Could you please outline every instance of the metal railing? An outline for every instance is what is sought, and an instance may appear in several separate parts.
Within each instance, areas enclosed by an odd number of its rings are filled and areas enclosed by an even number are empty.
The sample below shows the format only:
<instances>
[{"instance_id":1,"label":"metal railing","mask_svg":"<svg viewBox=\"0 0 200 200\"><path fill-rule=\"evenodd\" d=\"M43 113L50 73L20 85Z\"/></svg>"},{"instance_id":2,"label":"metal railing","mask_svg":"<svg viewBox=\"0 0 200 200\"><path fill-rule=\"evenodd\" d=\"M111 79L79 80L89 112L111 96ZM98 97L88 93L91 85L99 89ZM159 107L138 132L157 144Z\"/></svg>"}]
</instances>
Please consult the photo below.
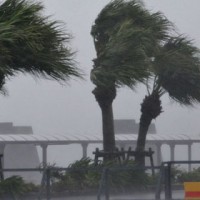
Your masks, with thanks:
<instances>
[{"instance_id":1,"label":"metal railing","mask_svg":"<svg viewBox=\"0 0 200 200\"><path fill-rule=\"evenodd\" d=\"M112 166L87 168L79 168L75 169L65 168L52 167L40 168L34 168L12 169L0 169L0 172L39 172L43 174L41 184L36 199L40 200L44 198L48 200L52 199L52 184L51 180L53 172L62 172L60 171L69 172L76 172L74 173L92 171L100 173L99 187L97 193L97 197L96 195L97 200L101 200L103 196L107 200L109 200L111 195L111 190L110 179L114 172L114 176L120 172L125 172L130 173L135 172L138 174L140 174L136 172L148 171L149 175L152 171L152 166L150 167L139 168L136 166L125 166L121 165L116 167ZM155 200L161 200L161 194L163 188L164 190L164 200L173 200L172 191L172 181L171 177L172 173L172 166L176 165L187 164L200 164L200 161L171 161L169 162L163 162L161 166L155 166L153 170L157 170L156 176L157 178L153 190L155 194ZM154 176L156 175L152 175L152 177Z\"/></svg>"},{"instance_id":2,"label":"metal railing","mask_svg":"<svg viewBox=\"0 0 200 200\"><path fill-rule=\"evenodd\" d=\"M81 168L76 169L64 168L53 167L39 168L34 168L8 169L1 169L0 172L4 172L2 173L9 172L39 172L43 174L40 186L40 188L37 194L35 194L35 198L39 200L43 199L50 200L52 199L52 185L51 181L52 175L55 172L62 172L60 171L69 172L80 172L93 171L98 173L102 175L99 181L99 188L97 192L97 196L96 196L98 200L101 200L102 197L105 196L105 199L108 200L110 199L110 190L109 179L111 174L113 173L118 174L118 172L129 172L137 170L141 170L141 168L133 167L119 166L117 167L103 167L85 168L79 169ZM147 170L151 171L153 167L145 167L144 171L145 170Z\"/></svg>"},{"instance_id":3,"label":"metal railing","mask_svg":"<svg viewBox=\"0 0 200 200\"><path fill-rule=\"evenodd\" d=\"M160 165L162 166L156 166L155 165L154 170L159 170L157 182L155 188L155 200L160 200L161 198L161 194L163 188L164 194L164 199L167 200L173 200L172 191L172 167L175 165L180 165L185 164L189 165L194 164L200 164L200 161L196 161L198 160L194 161L174 161L164 162ZM136 167L138 166L134 167L130 168L131 167L121 166L123 167L113 168L108 168L104 169L103 174L102 172L101 183L99 189L98 195L97 196L97 200L101 200L101 198L104 194L106 200L108 200L110 199L109 180L108 182L109 176L109 175L112 171L116 171L116 170L120 171L125 170L131 171L136 170L134 171L145 170L152 170L152 167L144 167L143 169Z\"/></svg>"},{"instance_id":4,"label":"metal railing","mask_svg":"<svg viewBox=\"0 0 200 200\"><path fill-rule=\"evenodd\" d=\"M130 172L134 172L132 171L139 173L137 174L141 173L141 175L144 171L148 171L147 170L152 172L152 166L147 166L142 168L137 166L131 166L133 167L125 166L120 166L116 167L110 167L104 168L102 174L99 188L97 196L97 200L101 200L101 197L104 196L105 198L105 200L109 200L111 195L109 181L109 176L110 176L112 172L124 172L122 171ZM154 171L157 170L161 171L160 170L160 166L154 166ZM155 175L153 172L152 174L153 178ZM159 186L155 185L156 188Z\"/></svg>"},{"instance_id":5,"label":"metal railing","mask_svg":"<svg viewBox=\"0 0 200 200\"><path fill-rule=\"evenodd\" d=\"M171 174L172 170L172 166L176 165L187 164L189 165L194 164L200 164L200 161L198 160L194 161L190 161L184 160L186 161L172 161L164 162L161 164L160 173L160 177L157 186L155 197L156 200L160 200L161 198L161 191L162 185L164 185L165 199L166 200L171 200L173 199L172 192L172 178Z\"/></svg>"}]
</instances>

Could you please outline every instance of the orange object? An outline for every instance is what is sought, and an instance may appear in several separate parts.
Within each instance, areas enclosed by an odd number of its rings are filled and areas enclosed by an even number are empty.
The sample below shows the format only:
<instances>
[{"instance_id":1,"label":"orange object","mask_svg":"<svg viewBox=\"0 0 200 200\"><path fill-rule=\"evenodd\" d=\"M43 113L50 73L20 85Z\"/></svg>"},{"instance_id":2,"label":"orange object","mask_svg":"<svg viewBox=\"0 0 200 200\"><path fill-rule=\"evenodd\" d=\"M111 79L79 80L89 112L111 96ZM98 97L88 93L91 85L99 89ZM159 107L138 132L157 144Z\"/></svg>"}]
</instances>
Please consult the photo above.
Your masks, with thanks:
<instances>
[{"instance_id":1,"label":"orange object","mask_svg":"<svg viewBox=\"0 0 200 200\"><path fill-rule=\"evenodd\" d=\"M200 182L184 182L185 198L185 200L200 200Z\"/></svg>"}]
</instances>

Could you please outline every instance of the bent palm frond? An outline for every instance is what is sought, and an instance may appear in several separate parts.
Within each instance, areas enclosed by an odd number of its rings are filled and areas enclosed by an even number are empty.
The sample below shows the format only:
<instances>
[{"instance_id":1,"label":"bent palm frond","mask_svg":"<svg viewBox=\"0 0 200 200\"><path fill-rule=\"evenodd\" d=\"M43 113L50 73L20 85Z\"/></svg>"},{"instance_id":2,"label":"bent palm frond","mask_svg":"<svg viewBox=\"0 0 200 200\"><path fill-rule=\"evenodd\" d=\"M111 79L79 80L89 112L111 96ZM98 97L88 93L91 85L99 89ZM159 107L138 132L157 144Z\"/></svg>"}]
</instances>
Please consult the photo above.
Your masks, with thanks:
<instances>
[{"instance_id":1,"label":"bent palm frond","mask_svg":"<svg viewBox=\"0 0 200 200\"><path fill-rule=\"evenodd\" d=\"M80 72L76 66L71 49L68 47L71 36L63 31L62 24L56 21L50 21L49 17L42 16L43 6L39 3L30 2L23 0L7 0L2 4L0 6L0 46L1 50L0 57L0 66L5 73L11 75L19 71L22 72L27 72L37 76L42 76L59 80L65 80L72 76L81 77Z\"/></svg>"},{"instance_id":2,"label":"bent palm frond","mask_svg":"<svg viewBox=\"0 0 200 200\"><path fill-rule=\"evenodd\" d=\"M194 46L191 41L186 38L180 36L178 37L169 39L169 40L161 49L158 55L155 60L155 72L158 76L158 80L157 84L163 87L166 92L168 92L170 97L181 104L188 105L192 105L193 103L200 102L200 64L199 49Z\"/></svg>"},{"instance_id":3,"label":"bent palm frond","mask_svg":"<svg viewBox=\"0 0 200 200\"><path fill-rule=\"evenodd\" d=\"M94 39L95 49L96 47L97 57L94 61L94 68L92 71L91 78L94 84L103 84L107 85L114 82L118 86L125 85L133 88L137 82L144 82L144 79L150 75L149 66L151 63L151 58L158 50L158 46L168 38L173 26L161 13L156 13L152 14L141 5L138 1L134 0L130 1L116 0L106 6L101 12L95 21L91 33Z\"/></svg>"}]
</instances>

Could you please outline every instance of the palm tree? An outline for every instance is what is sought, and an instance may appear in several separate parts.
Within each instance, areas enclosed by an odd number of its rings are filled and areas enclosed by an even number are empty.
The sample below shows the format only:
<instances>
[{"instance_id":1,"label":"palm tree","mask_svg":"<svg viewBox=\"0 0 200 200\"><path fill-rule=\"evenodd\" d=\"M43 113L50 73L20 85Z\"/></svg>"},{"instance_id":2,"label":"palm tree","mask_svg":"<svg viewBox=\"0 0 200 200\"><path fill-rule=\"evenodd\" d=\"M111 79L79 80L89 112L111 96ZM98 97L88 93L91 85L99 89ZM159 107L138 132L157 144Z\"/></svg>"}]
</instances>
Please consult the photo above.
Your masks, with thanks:
<instances>
[{"instance_id":1,"label":"palm tree","mask_svg":"<svg viewBox=\"0 0 200 200\"><path fill-rule=\"evenodd\" d=\"M181 36L176 37L172 37L161 46L160 49L152 60L152 64L150 65L152 73L151 79L147 79L147 84L146 84L148 93L145 97L141 105L141 114L139 130L136 149L137 153L136 162L141 165L144 165L144 154L146 137L148 130L150 124L152 120L158 117L162 112L161 100L161 96L168 92L170 98L176 101L182 105L190 106L195 103L200 102L200 62L199 49L194 46L190 40ZM153 85L150 87L151 83Z\"/></svg>"},{"instance_id":2,"label":"palm tree","mask_svg":"<svg viewBox=\"0 0 200 200\"><path fill-rule=\"evenodd\" d=\"M93 36L97 57L94 61L94 66L91 72L91 80L96 86L93 92L102 112L103 136L103 147L105 151L112 152L115 148L115 139L114 132L112 103L116 96L116 88L122 86L128 86L132 88L136 85L137 82L143 82L145 77L149 76L149 71L148 67L151 62L151 58L158 49L158 44L168 38L168 32L171 28L171 23L160 13L151 14L141 3L135 0L128 1L120 0L115 0L110 3L101 11L92 27L91 34Z\"/></svg>"},{"instance_id":3,"label":"palm tree","mask_svg":"<svg viewBox=\"0 0 200 200\"><path fill-rule=\"evenodd\" d=\"M65 81L72 76L79 77L81 76L80 72L77 68L70 48L65 45L69 45L70 35L64 32L62 27L62 23L55 21L51 21L49 18L42 15L43 7L41 4L23 0L7 0L0 5L0 46L1 50L0 55L0 76L1 82L0 87L2 88L5 78L16 75L19 72L26 73L30 73L36 76L40 76L57 80Z\"/></svg>"}]
</instances>

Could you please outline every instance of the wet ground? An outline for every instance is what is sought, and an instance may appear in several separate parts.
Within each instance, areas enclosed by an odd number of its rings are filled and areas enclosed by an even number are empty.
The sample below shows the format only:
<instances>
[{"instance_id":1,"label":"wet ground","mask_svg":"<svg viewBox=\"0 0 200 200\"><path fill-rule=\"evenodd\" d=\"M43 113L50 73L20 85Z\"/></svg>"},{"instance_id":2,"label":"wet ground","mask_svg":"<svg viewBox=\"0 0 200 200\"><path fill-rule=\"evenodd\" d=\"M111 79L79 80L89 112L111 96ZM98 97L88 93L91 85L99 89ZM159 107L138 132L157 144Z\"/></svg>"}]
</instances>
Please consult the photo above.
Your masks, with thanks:
<instances>
[{"instance_id":1,"label":"wet ground","mask_svg":"<svg viewBox=\"0 0 200 200\"><path fill-rule=\"evenodd\" d=\"M147 193L143 194L139 193L134 193L136 194L130 194L116 195L112 195L110 196L110 200L155 200L155 194L153 193ZM68 197L52 198L52 200L97 200L97 196L93 195L89 196L78 196ZM172 196L173 199L179 200L183 200L184 198L184 191L180 190L176 191L173 191ZM164 195L162 192L161 198L162 200L166 199L164 197ZM106 199L102 196L101 200L102 200Z\"/></svg>"}]
</instances>

